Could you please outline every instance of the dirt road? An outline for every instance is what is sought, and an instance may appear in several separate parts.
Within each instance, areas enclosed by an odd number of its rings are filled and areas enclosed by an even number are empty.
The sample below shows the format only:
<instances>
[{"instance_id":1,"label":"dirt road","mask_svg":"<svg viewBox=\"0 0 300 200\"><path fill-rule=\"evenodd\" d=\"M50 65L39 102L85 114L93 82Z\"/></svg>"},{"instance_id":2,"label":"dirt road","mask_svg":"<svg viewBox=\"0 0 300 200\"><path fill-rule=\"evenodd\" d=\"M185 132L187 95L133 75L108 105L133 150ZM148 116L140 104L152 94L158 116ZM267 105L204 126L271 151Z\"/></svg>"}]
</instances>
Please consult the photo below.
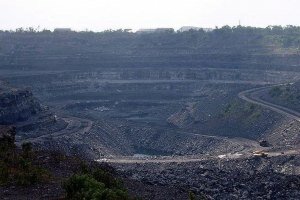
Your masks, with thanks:
<instances>
[{"instance_id":1,"label":"dirt road","mask_svg":"<svg viewBox=\"0 0 300 200\"><path fill-rule=\"evenodd\" d=\"M277 85L267 86L264 87L256 88L244 91L239 93L238 96L240 98L246 101L254 104L259 105L266 108L274 111L280 114L288 117L300 122L300 113L298 112L285 107L268 102L265 101L259 98L257 94L262 91L270 88L276 86L285 85L287 84L281 84Z\"/></svg>"},{"instance_id":2,"label":"dirt road","mask_svg":"<svg viewBox=\"0 0 300 200\"><path fill-rule=\"evenodd\" d=\"M168 157L161 157L157 158L155 157L141 158L129 157L109 158L105 158L96 160L100 162L129 164L136 163L180 163L197 162L209 159L232 159L252 157L254 156L250 150L247 152L243 152L231 154L227 154L216 156L210 156L192 157L194 158L184 156ZM278 113L293 119L300 122L300 113L298 112L282 106L276 105L272 103L259 99L257 93L275 86L286 85L284 84L277 84L279 85L263 86L265 87L256 88L244 91L239 93L238 97L248 102L259 105L272 110ZM300 155L300 149L294 150L290 150L279 152L265 149L268 153L268 157L273 157L285 155ZM257 147L257 149L262 150L262 148L258 146L256 142L245 140L244 142L242 138L240 139L245 143L249 143L250 147L251 146Z\"/></svg>"},{"instance_id":3,"label":"dirt road","mask_svg":"<svg viewBox=\"0 0 300 200\"><path fill-rule=\"evenodd\" d=\"M63 136L65 135L78 134L82 135L89 132L93 125L93 123L91 120L68 116L69 117L62 117L62 121L63 119L67 124L66 128L65 128L62 130L49 134L39 136L34 138L30 138L23 141L21 142L32 142L34 143L41 142L47 139L57 137Z\"/></svg>"}]
</instances>

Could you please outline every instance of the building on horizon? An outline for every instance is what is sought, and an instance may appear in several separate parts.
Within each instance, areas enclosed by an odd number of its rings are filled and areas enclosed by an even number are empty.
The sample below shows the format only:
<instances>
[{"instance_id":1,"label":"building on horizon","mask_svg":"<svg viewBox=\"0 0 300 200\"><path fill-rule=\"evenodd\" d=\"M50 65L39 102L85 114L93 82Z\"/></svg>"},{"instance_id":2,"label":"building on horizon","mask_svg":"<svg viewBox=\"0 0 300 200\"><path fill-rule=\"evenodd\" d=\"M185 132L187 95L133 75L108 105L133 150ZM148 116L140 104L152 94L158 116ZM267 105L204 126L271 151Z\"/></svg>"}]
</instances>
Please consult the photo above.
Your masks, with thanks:
<instances>
[{"instance_id":1,"label":"building on horizon","mask_svg":"<svg viewBox=\"0 0 300 200\"><path fill-rule=\"evenodd\" d=\"M214 30L211 28L205 28L190 26L184 26L179 29L177 30L180 32L184 32L193 30L196 31L202 30L206 32L210 32Z\"/></svg>"},{"instance_id":2,"label":"building on horizon","mask_svg":"<svg viewBox=\"0 0 300 200\"><path fill-rule=\"evenodd\" d=\"M140 29L135 32L138 33L159 33L170 32L174 32L174 29L172 28L156 28L154 29Z\"/></svg>"}]
</instances>

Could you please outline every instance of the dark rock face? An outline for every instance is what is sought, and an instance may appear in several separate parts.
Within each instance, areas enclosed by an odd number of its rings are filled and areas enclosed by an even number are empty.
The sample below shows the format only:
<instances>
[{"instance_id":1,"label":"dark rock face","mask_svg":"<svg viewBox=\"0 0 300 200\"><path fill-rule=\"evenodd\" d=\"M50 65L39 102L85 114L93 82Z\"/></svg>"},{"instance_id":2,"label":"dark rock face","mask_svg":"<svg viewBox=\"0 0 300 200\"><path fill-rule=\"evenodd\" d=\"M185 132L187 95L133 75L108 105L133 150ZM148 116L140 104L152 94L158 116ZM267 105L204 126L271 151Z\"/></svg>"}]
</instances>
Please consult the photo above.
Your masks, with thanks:
<instances>
[{"instance_id":1,"label":"dark rock face","mask_svg":"<svg viewBox=\"0 0 300 200\"><path fill-rule=\"evenodd\" d=\"M1 126L0 124L0 143L7 143L11 145L13 145L15 141L16 129L15 127L11 126Z\"/></svg>"},{"instance_id":2,"label":"dark rock face","mask_svg":"<svg viewBox=\"0 0 300 200\"><path fill-rule=\"evenodd\" d=\"M36 113L41 110L41 108L39 104L30 91L26 89L19 89L13 88L7 85L3 84L0 83L0 124L12 124L19 121L23 121L26 120Z\"/></svg>"},{"instance_id":3,"label":"dark rock face","mask_svg":"<svg viewBox=\"0 0 300 200\"><path fill-rule=\"evenodd\" d=\"M265 147L270 147L271 146L268 141L264 140L263 140L259 142L260 146Z\"/></svg>"}]
</instances>

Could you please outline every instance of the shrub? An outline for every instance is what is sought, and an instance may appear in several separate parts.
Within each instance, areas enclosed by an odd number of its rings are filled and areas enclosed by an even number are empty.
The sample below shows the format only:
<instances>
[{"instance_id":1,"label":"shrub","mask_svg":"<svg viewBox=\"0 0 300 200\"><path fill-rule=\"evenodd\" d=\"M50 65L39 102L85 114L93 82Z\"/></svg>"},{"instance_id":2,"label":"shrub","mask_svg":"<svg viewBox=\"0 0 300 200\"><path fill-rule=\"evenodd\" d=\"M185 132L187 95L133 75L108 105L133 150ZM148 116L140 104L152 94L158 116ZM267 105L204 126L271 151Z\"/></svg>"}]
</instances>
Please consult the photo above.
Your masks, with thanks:
<instances>
[{"instance_id":1,"label":"shrub","mask_svg":"<svg viewBox=\"0 0 300 200\"><path fill-rule=\"evenodd\" d=\"M277 97L281 95L283 91L282 91L280 87L276 86L272 88L269 92L270 96L273 97Z\"/></svg>"},{"instance_id":2,"label":"shrub","mask_svg":"<svg viewBox=\"0 0 300 200\"><path fill-rule=\"evenodd\" d=\"M22 155L24 158L28 158L31 157L32 153L32 144L30 143L23 143L22 146Z\"/></svg>"},{"instance_id":3,"label":"shrub","mask_svg":"<svg viewBox=\"0 0 300 200\"><path fill-rule=\"evenodd\" d=\"M202 193L198 196L196 196L193 192L189 191L189 200L207 200L207 199L206 195Z\"/></svg>"},{"instance_id":4,"label":"shrub","mask_svg":"<svg viewBox=\"0 0 300 200\"><path fill-rule=\"evenodd\" d=\"M189 200L196 200L196 197L194 193L190 191L189 192Z\"/></svg>"},{"instance_id":5,"label":"shrub","mask_svg":"<svg viewBox=\"0 0 300 200\"><path fill-rule=\"evenodd\" d=\"M50 175L47 170L46 170L42 168L36 167L29 164L25 169L16 171L15 175L14 173L14 178L15 180L18 185L27 186L35 184L40 182L44 182L50 179Z\"/></svg>"},{"instance_id":6,"label":"shrub","mask_svg":"<svg viewBox=\"0 0 300 200\"><path fill-rule=\"evenodd\" d=\"M48 181L50 175L47 170L39 167L32 164L32 148L30 143L26 143L22 145L22 152L20 153L17 151L14 145L8 145L8 143L2 141L0 144L1 153L0 151L0 184L3 185L10 183L15 183L19 185L26 186L32 185L41 182Z\"/></svg>"},{"instance_id":7,"label":"shrub","mask_svg":"<svg viewBox=\"0 0 300 200\"><path fill-rule=\"evenodd\" d=\"M2 185L8 182L9 172L9 170L7 166L2 163L0 163L0 185Z\"/></svg>"},{"instance_id":8,"label":"shrub","mask_svg":"<svg viewBox=\"0 0 300 200\"><path fill-rule=\"evenodd\" d=\"M127 194L128 193L123 190L119 189L110 189L106 187L105 188L105 184L98 181L91 176L87 174L82 174L84 175L74 175L67 180L67 181L63 183L63 187L66 191L66 195L67 199L78 200L124 200L129 199Z\"/></svg>"},{"instance_id":9,"label":"shrub","mask_svg":"<svg viewBox=\"0 0 300 200\"><path fill-rule=\"evenodd\" d=\"M75 175L70 178L63 184L63 187L66 191L68 200L69 199L79 200L86 199L96 199L96 195L97 196L102 193L105 187L103 183L100 183L91 177L87 175Z\"/></svg>"},{"instance_id":10,"label":"shrub","mask_svg":"<svg viewBox=\"0 0 300 200\"><path fill-rule=\"evenodd\" d=\"M67 199L82 200L125 200L129 199L127 192L123 189L121 183L108 172L101 169L91 170L87 169L81 174L76 174L71 177L63 183L63 187L65 190Z\"/></svg>"},{"instance_id":11,"label":"shrub","mask_svg":"<svg viewBox=\"0 0 300 200\"><path fill-rule=\"evenodd\" d=\"M98 169L93 172L92 171L92 176L99 182L101 182L105 184L105 187L110 188L121 188L121 184L119 180L113 177L110 173L105 171L101 169Z\"/></svg>"}]
</instances>

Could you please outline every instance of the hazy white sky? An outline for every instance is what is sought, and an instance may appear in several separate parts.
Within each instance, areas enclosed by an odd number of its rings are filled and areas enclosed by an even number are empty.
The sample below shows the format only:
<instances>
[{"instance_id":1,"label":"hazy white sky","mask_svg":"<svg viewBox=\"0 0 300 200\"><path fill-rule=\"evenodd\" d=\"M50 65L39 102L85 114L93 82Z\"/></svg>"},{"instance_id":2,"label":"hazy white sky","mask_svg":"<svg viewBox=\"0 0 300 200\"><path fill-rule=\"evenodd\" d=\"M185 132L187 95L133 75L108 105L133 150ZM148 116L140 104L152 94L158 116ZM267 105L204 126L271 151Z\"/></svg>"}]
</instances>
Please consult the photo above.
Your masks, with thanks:
<instances>
[{"instance_id":1,"label":"hazy white sky","mask_svg":"<svg viewBox=\"0 0 300 200\"><path fill-rule=\"evenodd\" d=\"M240 19L242 25L247 25L264 27L268 25L300 25L300 0L0 0L0 29L14 29L20 27L39 27L52 29L56 27L70 27L76 30L82 30L87 29L96 31L108 29L127 28L137 29L142 28L169 27L177 28L186 25L205 27L211 27L227 25L237 25Z\"/></svg>"}]
</instances>

